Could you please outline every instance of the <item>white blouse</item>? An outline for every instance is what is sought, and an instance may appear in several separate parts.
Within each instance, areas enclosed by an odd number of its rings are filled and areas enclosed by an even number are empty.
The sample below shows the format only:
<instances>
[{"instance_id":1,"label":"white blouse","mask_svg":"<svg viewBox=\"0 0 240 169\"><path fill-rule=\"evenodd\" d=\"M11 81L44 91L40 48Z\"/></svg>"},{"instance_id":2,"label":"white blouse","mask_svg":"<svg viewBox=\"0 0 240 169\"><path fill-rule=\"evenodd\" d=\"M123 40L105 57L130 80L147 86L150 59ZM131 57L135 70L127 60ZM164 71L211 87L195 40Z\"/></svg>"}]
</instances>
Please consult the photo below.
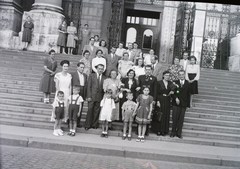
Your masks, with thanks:
<instances>
[{"instance_id":1,"label":"white blouse","mask_svg":"<svg viewBox=\"0 0 240 169\"><path fill-rule=\"evenodd\" d=\"M190 81L189 80L188 74L190 73L191 74L196 74L196 78L195 76L194 80L199 80L200 76L200 66L196 64L192 65L193 64L189 64L188 66L187 64L186 71L186 75L185 76L186 80Z\"/></svg>"}]
</instances>

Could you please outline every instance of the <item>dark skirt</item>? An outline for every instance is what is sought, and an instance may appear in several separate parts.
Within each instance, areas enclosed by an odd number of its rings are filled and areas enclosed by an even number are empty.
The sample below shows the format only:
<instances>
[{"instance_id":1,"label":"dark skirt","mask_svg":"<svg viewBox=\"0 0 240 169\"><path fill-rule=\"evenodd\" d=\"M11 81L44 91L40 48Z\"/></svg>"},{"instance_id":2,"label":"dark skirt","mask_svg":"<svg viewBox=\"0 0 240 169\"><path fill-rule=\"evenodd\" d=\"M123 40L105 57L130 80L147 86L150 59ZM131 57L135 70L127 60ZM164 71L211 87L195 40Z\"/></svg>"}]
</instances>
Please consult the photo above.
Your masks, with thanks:
<instances>
[{"instance_id":1,"label":"dark skirt","mask_svg":"<svg viewBox=\"0 0 240 169\"><path fill-rule=\"evenodd\" d=\"M151 130L154 132L159 132L167 134L169 131L170 114L170 97L162 96L160 98L160 103L161 105L160 110L162 113L161 121L160 122L158 121L152 120L151 126Z\"/></svg>"},{"instance_id":2,"label":"dark skirt","mask_svg":"<svg viewBox=\"0 0 240 169\"><path fill-rule=\"evenodd\" d=\"M198 94L198 81L195 80L194 82L190 83L189 87L190 93L191 94ZM190 73L188 74L189 80L193 80L196 76L196 74L192 74Z\"/></svg>"},{"instance_id":3,"label":"dark skirt","mask_svg":"<svg viewBox=\"0 0 240 169\"><path fill-rule=\"evenodd\" d=\"M56 91L54 79L54 76L50 76L49 74L45 72L42 77L40 82L39 91L42 91L44 93L55 93Z\"/></svg>"},{"instance_id":4,"label":"dark skirt","mask_svg":"<svg viewBox=\"0 0 240 169\"><path fill-rule=\"evenodd\" d=\"M30 43L31 41L32 36L31 38L32 33L31 29L27 28L24 28L24 29L22 37L22 42L26 42Z\"/></svg>"}]
</instances>

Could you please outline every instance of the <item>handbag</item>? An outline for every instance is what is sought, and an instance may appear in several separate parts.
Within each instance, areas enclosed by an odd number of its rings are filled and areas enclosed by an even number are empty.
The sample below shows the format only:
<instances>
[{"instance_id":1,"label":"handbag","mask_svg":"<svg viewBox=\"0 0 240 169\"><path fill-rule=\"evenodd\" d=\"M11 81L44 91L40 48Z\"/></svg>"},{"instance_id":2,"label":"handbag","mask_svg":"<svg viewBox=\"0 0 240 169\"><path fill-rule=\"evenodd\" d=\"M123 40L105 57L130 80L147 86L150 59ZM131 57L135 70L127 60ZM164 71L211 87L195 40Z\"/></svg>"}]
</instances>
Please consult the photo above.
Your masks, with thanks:
<instances>
[{"instance_id":1,"label":"handbag","mask_svg":"<svg viewBox=\"0 0 240 169\"><path fill-rule=\"evenodd\" d=\"M156 108L153 113L153 119L152 117L153 121L155 121L160 122L162 117L162 111L161 113L160 108Z\"/></svg>"},{"instance_id":2,"label":"handbag","mask_svg":"<svg viewBox=\"0 0 240 169\"><path fill-rule=\"evenodd\" d=\"M75 34L74 39L74 40L78 40L78 38Z\"/></svg>"}]
</instances>

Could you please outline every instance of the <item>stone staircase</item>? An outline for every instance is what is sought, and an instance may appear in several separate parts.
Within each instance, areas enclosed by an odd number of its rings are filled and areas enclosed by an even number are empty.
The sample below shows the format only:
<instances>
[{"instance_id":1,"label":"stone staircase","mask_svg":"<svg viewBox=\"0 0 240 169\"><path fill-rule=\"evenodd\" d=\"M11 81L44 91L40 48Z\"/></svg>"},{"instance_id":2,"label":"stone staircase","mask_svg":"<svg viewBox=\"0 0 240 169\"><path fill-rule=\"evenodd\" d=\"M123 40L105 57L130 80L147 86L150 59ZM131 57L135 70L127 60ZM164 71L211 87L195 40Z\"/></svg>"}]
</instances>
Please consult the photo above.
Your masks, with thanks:
<instances>
[{"instance_id":1,"label":"stone staircase","mask_svg":"<svg viewBox=\"0 0 240 169\"><path fill-rule=\"evenodd\" d=\"M187 110L185 118L183 133L183 139L157 136L151 132L147 139L152 140L187 143L225 147L240 148L240 91L238 90L240 87L240 73L228 72L230 71L204 69L202 67L199 84L199 94L194 97L194 107ZM47 55L46 53L0 49L0 65L1 69L0 80L0 90L1 94L0 99L0 124L38 128L53 129L53 124L50 120L51 110L52 110L51 105L43 104L42 93L38 91L40 78L43 72L43 60ZM73 55L66 55L56 54L56 59L59 65L60 61L64 59L70 60L70 66L69 71L71 72L76 70L76 65L81 56ZM110 132L110 135L121 136L122 123L114 122L113 126L115 130ZM86 131L82 128L78 128L77 132L100 134L102 130L92 130ZM87 110L87 101L84 104L82 119L82 124L83 126ZM67 125L64 124L62 129L67 130ZM136 130L136 126L134 123L134 130ZM60 71L61 67L59 66L58 70ZM52 94L53 99L54 94Z\"/></svg>"}]
</instances>

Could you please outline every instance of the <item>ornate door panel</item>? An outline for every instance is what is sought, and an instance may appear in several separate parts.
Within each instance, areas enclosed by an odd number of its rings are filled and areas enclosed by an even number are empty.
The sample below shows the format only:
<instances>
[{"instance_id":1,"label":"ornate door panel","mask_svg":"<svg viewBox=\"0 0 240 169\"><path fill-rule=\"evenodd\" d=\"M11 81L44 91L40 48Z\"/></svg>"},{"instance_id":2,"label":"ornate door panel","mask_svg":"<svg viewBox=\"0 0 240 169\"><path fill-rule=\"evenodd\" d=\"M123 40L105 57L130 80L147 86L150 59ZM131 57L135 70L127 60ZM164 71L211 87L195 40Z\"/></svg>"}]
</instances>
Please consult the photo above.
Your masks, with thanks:
<instances>
[{"instance_id":1,"label":"ornate door panel","mask_svg":"<svg viewBox=\"0 0 240 169\"><path fill-rule=\"evenodd\" d=\"M65 18L67 22L67 25L69 25L72 20L74 23L74 25L77 29L78 35L80 34L81 22L81 18L82 4L82 0L63 0L62 3L62 7L64 12ZM81 54L79 49L79 53L78 50L80 47L80 43L78 42L76 43L76 47L73 51L74 54Z\"/></svg>"},{"instance_id":2,"label":"ornate door panel","mask_svg":"<svg viewBox=\"0 0 240 169\"><path fill-rule=\"evenodd\" d=\"M110 49L111 47L112 46L118 46L119 41L120 43L121 37L122 24L124 9L124 0L112 0L111 15L111 17L109 25L109 43L108 45Z\"/></svg>"}]
</instances>

